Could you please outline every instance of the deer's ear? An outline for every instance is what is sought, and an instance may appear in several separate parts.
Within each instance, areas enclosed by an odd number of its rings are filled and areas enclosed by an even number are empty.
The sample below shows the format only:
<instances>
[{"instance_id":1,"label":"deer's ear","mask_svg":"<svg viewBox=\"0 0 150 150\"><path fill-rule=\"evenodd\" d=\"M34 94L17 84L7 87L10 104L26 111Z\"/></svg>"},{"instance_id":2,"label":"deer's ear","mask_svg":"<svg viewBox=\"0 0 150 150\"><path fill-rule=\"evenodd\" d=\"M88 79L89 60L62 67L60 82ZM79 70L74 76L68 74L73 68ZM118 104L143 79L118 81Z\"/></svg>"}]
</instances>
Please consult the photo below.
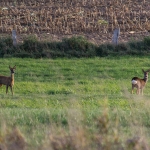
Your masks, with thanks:
<instances>
[{"instance_id":1,"label":"deer's ear","mask_svg":"<svg viewBox=\"0 0 150 150\"><path fill-rule=\"evenodd\" d=\"M150 68L149 70L146 71L149 72L150 72Z\"/></svg>"},{"instance_id":2,"label":"deer's ear","mask_svg":"<svg viewBox=\"0 0 150 150\"><path fill-rule=\"evenodd\" d=\"M16 65L12 68L16 69Z\"/></svg>"}]
</instances>

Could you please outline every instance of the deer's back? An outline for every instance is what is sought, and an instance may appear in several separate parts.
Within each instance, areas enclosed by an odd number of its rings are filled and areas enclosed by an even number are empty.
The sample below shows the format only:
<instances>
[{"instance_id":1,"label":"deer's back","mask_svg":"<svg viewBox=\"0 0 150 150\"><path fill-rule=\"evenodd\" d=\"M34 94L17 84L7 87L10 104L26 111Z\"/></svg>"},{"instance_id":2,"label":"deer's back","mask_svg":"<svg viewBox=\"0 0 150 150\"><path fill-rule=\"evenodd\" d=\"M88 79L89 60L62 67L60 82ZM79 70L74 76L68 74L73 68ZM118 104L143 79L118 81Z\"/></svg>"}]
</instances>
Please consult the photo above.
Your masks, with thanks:
<instances>
[{"instance_id":1,"label":"deer's back","mask_svg":"<svg viewBox=\"0 0 150 150\"><path fill-rule=\"evenodd\" d=\"M133 77L132 80L139 80L141 79L137 77Z\"/></svg>"},{"instance_id":2,"label":"deer's back","mask_svg":"<svg viewBox=\"0 0 150 150\"><path fill-rule=\"evenodd\" d=\"M0 75L0 84L4 84L5 85L9 84L10 80L10 77L8 77Z\"/></svg>"},{"instance_id":3,"label":"deer's back","mask_svg":"<svg viewBox=\"0 0 150 150\"><path fill-rule=\"evenodd\" d=\"M135 85L133 86L143 88L145 86L146 82L144 80L137 77L133 77L132 80L132 85Z\"/></svg>"}]
</instances>

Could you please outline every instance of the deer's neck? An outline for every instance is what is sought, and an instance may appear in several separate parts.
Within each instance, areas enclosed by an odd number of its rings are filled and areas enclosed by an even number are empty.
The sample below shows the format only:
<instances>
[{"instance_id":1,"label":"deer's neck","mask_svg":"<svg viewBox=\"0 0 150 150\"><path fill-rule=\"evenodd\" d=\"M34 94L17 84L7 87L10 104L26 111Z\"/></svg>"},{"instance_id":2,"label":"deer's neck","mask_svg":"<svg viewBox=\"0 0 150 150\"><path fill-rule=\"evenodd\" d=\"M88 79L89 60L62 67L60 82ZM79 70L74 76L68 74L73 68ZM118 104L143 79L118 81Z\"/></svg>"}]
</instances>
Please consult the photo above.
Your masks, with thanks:
<instances>
[{"instance_id":1,"label":"deer's neck","mask_svg":"<svg viewBox=\"0 0 150 150\"><path fill-rule=\"evenodd\" d=\"M14 73L11 73L11 80L13 86L14 84Z\"/></svg>"},{"instance_id":2,"label":"deer's neck","mask_svg":"<svg viewBox=\"0 0 150 150\"><path fill-rule=\"evenodd\" d=\"M143 79L146 83L148 80L148 75L146 77L145 75Z\"/></svg>"}]
</instances>

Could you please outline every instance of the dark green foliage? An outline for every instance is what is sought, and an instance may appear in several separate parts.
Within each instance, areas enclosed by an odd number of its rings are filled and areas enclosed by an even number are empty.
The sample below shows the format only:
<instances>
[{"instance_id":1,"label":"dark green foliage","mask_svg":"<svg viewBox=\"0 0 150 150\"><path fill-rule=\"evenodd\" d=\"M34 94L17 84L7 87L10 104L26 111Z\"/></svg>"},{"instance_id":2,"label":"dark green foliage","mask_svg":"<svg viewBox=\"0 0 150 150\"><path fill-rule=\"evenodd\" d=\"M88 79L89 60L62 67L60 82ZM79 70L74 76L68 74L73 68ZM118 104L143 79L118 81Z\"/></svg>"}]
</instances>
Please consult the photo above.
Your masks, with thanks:
<instances>
[{"instance_id":1,"label":"dark green foliage","mask_svg":"<svg viewBox=\"0 0 150 150\"><path fill-rule=\"evenodd\" d=\"M18 44L17 47L13 46L11 37L7 37L3 39L0 39L0 57L8 57L33 58L42 58L40 57L51 58L66 57L68 58L75 57L79 58L84 57L93 57L97 56L100 57L122 55L140 55L138 56L145 55L149 55L150 53L150 37L146 37L141 41L131 41L127 43L120 43L116 46L112 44L107 44L109 43L98 45L98 46L88 41L84 37L80 36L74 36L70 38L65 38L58 42L42 42L38 41L37 37L32 35L29 36L25 38L22 44Z\"/></svg>"},{"instance_id":2,"label":"dark green foliage","mask_svg":"<svg viewBox=\"0 0 150 150\"><path fill-rule=\"evenodd\" d=\"M80 36L78 37L65 38L61 41L63 42L56 42L48 43L48 44L49 49L53 49L51 51L51 56L54 57L88 57L95 56L95 52L96 46L93 44L89 42L84 38ZM47 52L48 54L48 51Z\"/></svg>"},{"instance_id":3,"label":"dark green foliage","mask_svg":"<svg viewBox=\"0 0 150 150\"><path fill-rule=\"evenodd\" d=\"M7 37L3 39L0 39L0 57L2 57L6 54L12 54L14 51L13 44L11 43L13 43L11 38L9 37Z\"/></svg>"},{"instance_id":4,"label":"dark green foliage","mask_svg":"<svg viewBox=\"0 0 150 150\"><path fill-rule=\"evenodd\" d=\"M80 36L78 37L72 37L68 39L68 38L63 39L62 42L62 46L63 46L65 51L73 50L76 51L81 51L79 52L84 53L89 50L90 46L90 42L89 44L88 41L84 38Z\"/></svg>"},{"instance_id":5,"label":"dark green foliage","mask_svg":"<svg viewBox=\"0 0 150 150\"><path fill-rule=\"evenodd\" d=\"M24 41L22 45L22 49L23 49L28 53L33 54L31 53L36 53L41 51L42 53L42 43L39 42L36 36L32 36L32 35L28 37L24 40Z\"/></svg>"},{"instance_id":6,"label":"dark green foliage","mask_svg":"<svg viewBox=\"0 0 150 150\"><path fill-rule=\"evenodd\" d=\"M121 43L117 45L115 49L116 49L116 52L124 51L128 51L129 48L128 45L129 44Z\"/></svg>"},{"instance_id":7,"label":"dark green foliage","mask_svg":"<svg viewBox=\"0 0 150 150\"><path fill-rule=\"evenodd\" d=\"M130 50L134 50L138 52L143 51L147 49L145 44L144 41L132 41L134 42L129 42L128 44L130 48Z\"/></svg>"},{"instance_id":8,"label":"dark green foliage","mask_svg":"<svg viewBox=\"0 0 150 150\"><path fill-rule=\"evenodd\" d=\"M110 55L113 53L114 53L115 49L115 46L111 44L104 44L100 45L100 46L96 48L96 55L100 57L102 57Z\"/></svg>"},{"instance_id":9,"label":"dark green foliage","mask_svg":"<svg viewBox=\"0 0 150 150\"><path fill-rule=\"evenodd\" d=\"M32 54L22 51L21 53L16 53L13 55L14 57L23 58L32 58Z\"/></svg>"},{"instance_id":10,"label":"dark green foliage","mask_svg":"<svg viewBox=\"0 0 150 150\"><path fill-rule=\"evenodd\" d=\"M145 37L144 40L145 45L150 46L150 37Z\"/></svg>"}]
</instances>

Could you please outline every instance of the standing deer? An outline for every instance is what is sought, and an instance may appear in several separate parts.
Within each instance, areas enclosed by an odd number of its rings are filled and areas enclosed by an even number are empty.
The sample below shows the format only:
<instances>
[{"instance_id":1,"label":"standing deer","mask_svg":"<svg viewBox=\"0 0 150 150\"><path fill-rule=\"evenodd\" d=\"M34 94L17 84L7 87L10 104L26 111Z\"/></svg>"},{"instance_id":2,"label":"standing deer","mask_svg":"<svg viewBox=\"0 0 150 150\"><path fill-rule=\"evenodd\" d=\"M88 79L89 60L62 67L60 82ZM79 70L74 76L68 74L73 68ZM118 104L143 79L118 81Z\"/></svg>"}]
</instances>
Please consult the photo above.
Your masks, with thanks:
<instances>
[{"instance_id":1,"label":"standing deer","mask_svg":"<svg viewBox=\"0 0 150 150\"><path fill-rule=\"evenodd\" d=\"M142 96L143 94L143 90L148 80L148 72L150 72L150 69L146 71L145 72L142 68L142 70L144 74L144 78L142 79L141 79L137 77L133 77L131 81L132 83L132 92L130 93L134 94L133 93L134 88L138 88L137 89L136 93L139 94L140 94L140 89L141 91Z\"/></svg>"},{"instance_id":2,"label":"standing deer","mask_svg":"<svg viewBox=\"0 0 150 150\"><path fill-rule=\"evenodd\" d=\"M10 73L11 73L10 77L0 75L0 88L2 85L6 85L6 95L8 92L8 87L10 87L12 94L13 96L13 92L14 78L14 74L16 67L17 66L11 67L9 65Z\"/></svg>"}]
</instances>

